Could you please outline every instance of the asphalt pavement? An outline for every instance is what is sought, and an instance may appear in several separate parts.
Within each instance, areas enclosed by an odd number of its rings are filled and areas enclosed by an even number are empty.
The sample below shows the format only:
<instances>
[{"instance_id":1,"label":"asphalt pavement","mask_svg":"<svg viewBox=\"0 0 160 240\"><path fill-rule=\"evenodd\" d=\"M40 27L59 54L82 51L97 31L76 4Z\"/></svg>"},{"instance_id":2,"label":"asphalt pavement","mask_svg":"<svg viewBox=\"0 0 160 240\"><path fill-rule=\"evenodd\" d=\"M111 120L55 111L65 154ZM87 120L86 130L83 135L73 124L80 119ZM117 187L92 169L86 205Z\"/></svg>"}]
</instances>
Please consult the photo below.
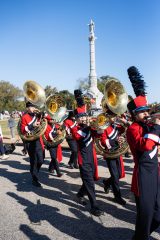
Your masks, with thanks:
<instances>
[{"instance_id":1,"label":"asphalt pavement","mask_svg":"<svg viewBox=\"0 0 160 240\"><path fill-rule=\"evenodd\" d=\"M125 163L126 177L120 181L122 195L127 202L126 206L121 206L114 202L113 195L110 190L109 194L104 193L102 181L105 178L110 176L106 167L106 163L99 155L99 171L100 179L96 184L96 188L97 200L100 207L104 212L104 216L98 217L93 216L89 213L90 205L87 197L87 206L82 206L75 202L75 196L81 185L81 181L78 169L69 169L67 165L69 159L70 153L67 149L63 149L63 160L61 164L61 169L64 175L60 178L53 174L49 174L48 167L50 159L47 150L45 161L41 169L39 178L43 188L32 187L31 178L29 171L29 161L28 157L21 154L22 146L17 146L15 150L7 160L0 160L0 240L69 240L73 239L90 240L94 239L103 240L130 240L134 233L134 225L136 216L134 198L130 191L130 186L133 167L133 162L132 158L125 159ZM152 235L152 240L160 240L160 229Z\"/></svg>"}]
</instances>

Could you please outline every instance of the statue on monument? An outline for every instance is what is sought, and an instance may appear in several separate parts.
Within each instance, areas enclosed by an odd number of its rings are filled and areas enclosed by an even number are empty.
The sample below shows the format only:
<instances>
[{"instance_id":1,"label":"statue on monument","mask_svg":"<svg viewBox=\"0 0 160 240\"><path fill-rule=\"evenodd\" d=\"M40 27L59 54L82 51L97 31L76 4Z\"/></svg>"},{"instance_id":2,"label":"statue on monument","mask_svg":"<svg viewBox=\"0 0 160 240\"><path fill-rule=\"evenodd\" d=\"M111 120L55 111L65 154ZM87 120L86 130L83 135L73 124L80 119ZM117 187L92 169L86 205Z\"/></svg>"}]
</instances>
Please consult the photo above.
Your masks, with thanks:
<instances>
[{"instance_id":1,"label":"statue on monument","mask_svg":"<svg viewBox=\"0 0 160 240\"><path fill-rule=\"evenodd\" d=\"M94 34L95 26L94 22L91 20L91 23L89 24L90 34L93 35Z\"/></svg>"}]
</instances>

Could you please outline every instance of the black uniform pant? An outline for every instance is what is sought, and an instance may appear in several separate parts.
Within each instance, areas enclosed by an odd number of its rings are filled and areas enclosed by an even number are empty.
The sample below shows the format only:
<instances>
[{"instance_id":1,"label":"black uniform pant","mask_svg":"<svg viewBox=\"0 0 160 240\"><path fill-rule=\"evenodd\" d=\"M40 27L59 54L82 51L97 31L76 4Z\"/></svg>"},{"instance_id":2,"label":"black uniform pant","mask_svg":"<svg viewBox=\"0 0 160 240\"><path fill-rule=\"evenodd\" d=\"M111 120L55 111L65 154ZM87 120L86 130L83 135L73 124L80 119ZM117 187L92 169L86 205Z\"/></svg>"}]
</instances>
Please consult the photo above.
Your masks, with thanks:
<instances>
[{"instance_id":1,"label":"black uniform pant","mask_svg":"<svg viewBox=\"0 0 160 240\"><path fill-rule=\"evenodd\" d=\"M33 180L37 180L38 178L38 176L37 176L40 169L44 161L44 153L39 139L34 141L28 142L28 152L30 160L30 172L32 176Z\"/></svg>"},{"instance_id":2,"label":"black uniform pant","mask_svg":"<svg viewBox=\"0 0 160 240\"><path fill-rule=\"evenodd\" d=\"M77 143L74 139L67 139L67 142L70 148L71 152L70 159L68 163L68 164L72 165L76 167L77 165L78 152Z\"/></svg>"},{"instance_id":3,"label":"black uniform pant","mask_svg":"<svg viewBox=\"0 0 160 240\"><path fill-rule=\"evenodd\" d=\"M119 186L120 170L120 162L119 158L114 158L116 159L109 159L111 160L106 159L107 164L111 177L104 181L105 182L105 186L109 188L111 186L115 197L121 197L120 187Z\"/></svg>"},{"instance_id":4,"label":"black uniform pant","mask_svg":"<svg viewBox=\"0 0 160 240\"><path fill-rule=\"evenodd\" d=\"M157 229L160 225L160 209L158 209L158 205L157 207L152 200L150 199L147 200L148 204L145 203L141 204L140 201L139 197L135 197L137 212L136 225L135 236L135 240L147 240L151 239L149 237L151 233ZM154 210L154 205L155 205L155 209Z\"/></svg>"},{"instance_id":5,"label":"black uniform pant","mask_svg":"<svg viewBox=\"0 0 160 240\"><path fill-rule=\"evenodd\" d=\"M28 151L28 143L24 140L22 138L23 146L23 150L22 150L26 155Z\"/></svg>"},{"instance_id":6,"label":"black uniform pant","mask_svg":"<svg viewBox=\"0 0 160 240\"><path fill-rule=\"evenodd\" d=\"M82 185L78 193L78 196L81 197L82 197L87 194L90 201L91 207L97 207L95 191L94 174L94 167L93 163L83 163L83 165L79 167L80 169L80 175L82 179L83 184Z\"/></svg>"},{"instance_id":7,"label":"black uniform pant","mask_svg":"<svg viewBox=\"0 0 160 240\"><path fill-rule=\"evenodd\" d=\"M57 147L53 147L55 148L49 148L50 155L51 157L51 161L49 165L49 171L52 170L54 170L55 169L58 175L59 174L60 174L59 162L57 160Z\"/></svg>"},{"instance_id":8,"label":"black uniform pant","mask_svg":"<svg viewBox=\"0 0 160 240\"><path fill-rule=\"evenodd\" d=\"M148 162L144 157L141 161L144 160L144 164L143 162L139 164L139 173L138 177L139 189L140 195L135 197L137 210L136 226L135 231L135 240L149 240L150 238L150 234L157 229L160 225L160 172L160 168L158 169L157 159L150 159L149 157L147 158Z\"/></svg>"}]
</instances>

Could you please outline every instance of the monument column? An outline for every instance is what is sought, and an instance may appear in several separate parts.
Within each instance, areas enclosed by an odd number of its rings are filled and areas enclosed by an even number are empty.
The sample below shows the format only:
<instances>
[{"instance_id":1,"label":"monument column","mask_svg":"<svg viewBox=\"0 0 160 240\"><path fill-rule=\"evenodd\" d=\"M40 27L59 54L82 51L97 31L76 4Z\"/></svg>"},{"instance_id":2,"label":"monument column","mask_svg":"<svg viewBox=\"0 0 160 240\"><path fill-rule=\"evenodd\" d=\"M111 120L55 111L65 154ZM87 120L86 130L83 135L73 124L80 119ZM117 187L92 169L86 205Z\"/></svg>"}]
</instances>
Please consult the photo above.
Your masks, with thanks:
<instances>
[{"instance_id":1,"label":"monument column","mask_svg":"<svg viewBox=\"0 0 160 240\"><path fill-rule=\"evenodd\" d=\"M95 25L92 19L89 25L89 31L90 31L89 35L90 53L90 66L89 81L89 85L90 85L88 90L87 92L89 96L90 94L92 98L96 100L95 101L94 108L98 108L97 109L101 108L101 101L103 97L103 95L99 90L97 87L97 76L96 71L95 54L95 40L96 38L94 33L95 29Z\"/></svg>"},{"instance_id":2,"label":"monument column","mask_svg":"<svg viewBox=\"0 0 160 240\"><path fill-rule=\"evenodd\" d=\"M90 83L90 87L94 87L97 86L97 77L96 73L95 58L95 38L96 40L94 33L94 23L91 19L91 23L89 24L90 30L89 42L90 44L90 72L89 77Z\"/></svg>"}]
</instances>

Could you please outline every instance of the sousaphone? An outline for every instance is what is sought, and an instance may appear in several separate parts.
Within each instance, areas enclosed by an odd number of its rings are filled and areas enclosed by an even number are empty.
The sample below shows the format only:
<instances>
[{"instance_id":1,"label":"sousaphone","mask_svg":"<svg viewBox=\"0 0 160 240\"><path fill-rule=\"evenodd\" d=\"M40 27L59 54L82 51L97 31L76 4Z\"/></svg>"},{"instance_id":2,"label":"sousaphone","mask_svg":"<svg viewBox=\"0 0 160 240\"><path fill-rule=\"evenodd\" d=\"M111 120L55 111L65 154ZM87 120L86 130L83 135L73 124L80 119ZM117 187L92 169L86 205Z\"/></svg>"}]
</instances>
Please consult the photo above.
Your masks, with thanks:
<instances>
[{"instance_id":1,"label":"sousaphone","mask_svg":"<svg viewBox=\"0 0 160 240\"><path fill-rule=\"evenodd\" d=\"M110 123L110 118L114 116L119 116L125 112L126 112L127 108L128 99L128 95L124 87L120 82L120 81L115 78L111 78L106 82L104 92L104 97L102 100L102 105L103 113L101 113L98 117L97 115L96 129L100 129L102 130L106 128ZM122 134L121 134L118 140L118 148L115 150L109 150L105 148L101 145L100 139L98 138L95 139L95 143L97 152L97 154L103 155L105 158L112 159L118 157L126 152L127 152L129 147L126 138L126 131ZM109 114L112 113L111 115Z\"/></svg>"},{"instance_id":2,"label":"sousaphone","mask_svg":"<svg viewBox=\"0 0 160 240\"><path fill-rule=\"evenodd\" d=\"M44 90L39 84L32 80L29 80L25 82L23 87L25 100L30 102L37 106L36 115L38 112L41 116L40 111L38 108L42 108L44 106L46 99L45 92ZM17 129L18 133L21 138L22 139L26 141L33 141L37 139L44 134L45 131L47 126L47 122L45 118L41 117L40 117L39 122L40 120L40 125L34 128L33 131L28 132L25 134L24 135L21 131L21 119L18 123Z\"/></svg>"},{"instance_id":3,"label":"sousaphone","mask_svg":"<svg viewBox=\"0 0 160 240\"><path fill-rule=\"evenodd\" d=\"M52 142L47 141L47 140L43 134L43 140L46 147L55 147L59 144L63 142L66 136L66 132L65 127L63 123L64 120L68 117L68 113L66 108L66 104L63 98L58 94L53 94L55 95L51 95L47 98L45 106L46 110L46 111L51 117L55 122L60 124L59 131L60 129L62 133L61 134L54 137L52 141Z\"/></svg>"}]
</instances>

